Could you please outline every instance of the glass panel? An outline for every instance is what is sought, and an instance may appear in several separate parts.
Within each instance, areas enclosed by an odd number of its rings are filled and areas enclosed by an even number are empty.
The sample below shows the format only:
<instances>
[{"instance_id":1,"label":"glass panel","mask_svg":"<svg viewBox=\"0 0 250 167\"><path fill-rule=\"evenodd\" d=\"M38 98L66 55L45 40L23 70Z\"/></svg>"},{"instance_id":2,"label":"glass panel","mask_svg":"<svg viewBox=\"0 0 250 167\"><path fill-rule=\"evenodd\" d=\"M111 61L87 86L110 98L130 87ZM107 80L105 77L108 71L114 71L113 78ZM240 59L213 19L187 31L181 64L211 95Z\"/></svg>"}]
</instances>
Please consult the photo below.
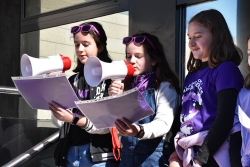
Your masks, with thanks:
<instances>
[{"instance_id":1,"label":"glass panel","mask_svg":"<svg viewBox=\"0 0 250 167\"><path fill-rule=\"evenodd\" d=\"M236 39L237 29L236 30L237 22L237 0L231 0L229 4L228 1L229 0L216 0L218 1L207 2L195 5L189 6L187 7L186 18L186 34L187 34L188 23L189 21L194 15L203 10L214 9L215 9L221 12L223 15L229 27L231 33L235 42L236 45L237 43ZM190 50L188 46L188 39L186 35L186 46L185 63L185 68L187 63L189 56ZM187 69L185 69L185 74L187 74ZM227 6L226 8L224 7Z\"/></svg>"},{"instance_id":2,"label":"glass panel","mask_svg":"<svg viewBox=\"0 0 250 167\"><path fill-rule=\"evenodd\" d=\"M90 2L96 1L98 0L52 0L25 0L25 17L28 17L52 11L68 7L80 4L82 4Z\"/></svg>"},{"instance_id":3,"label":"glass panel","mask_svg":"<svg viewBox=\"0 0 250 167\"><path fill-rule=\"evenodd\" d=\"M125 47L122 43L122 38L128 35L128 12L123 12L96 18L90 20L86 20L69 24L51 28L45 29L38 31L26 33L21 35L21 54L25 53L32 57L41 58L47 57L52 55L61 54L69 57L73 63L70 70L66 71L66 75L70 76L75 73L71 72L75 67L77 58L74 51L74 46L70 29L74 25L78 25L83 22L90 21L96 21L102 24L107 36L107 45L108 51L112 60L121 60L125 59ZM21 118L27 118L50 119L51 115L51 111L35 110L35 111L31 109L21 97L19 106L20 110L19 113Z\"/></svg>"}]
</instances>

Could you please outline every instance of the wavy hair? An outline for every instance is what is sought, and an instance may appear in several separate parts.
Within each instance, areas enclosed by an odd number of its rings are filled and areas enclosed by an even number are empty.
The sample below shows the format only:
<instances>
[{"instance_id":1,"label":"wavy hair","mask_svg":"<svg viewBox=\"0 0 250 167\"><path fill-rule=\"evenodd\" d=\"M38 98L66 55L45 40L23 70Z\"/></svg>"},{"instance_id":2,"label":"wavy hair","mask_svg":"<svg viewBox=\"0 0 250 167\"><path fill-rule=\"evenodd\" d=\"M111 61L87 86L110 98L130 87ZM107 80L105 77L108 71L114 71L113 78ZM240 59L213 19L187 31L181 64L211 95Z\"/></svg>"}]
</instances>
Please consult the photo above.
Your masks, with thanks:
<instances>
[{"instance_id":1,"label":"wavy hair","mask_svg":"<svg viewBox=\"0 0 250 167\"><path fill-rule=\"evenodd\" d=\"M205 27L209 29L212 34L212 40L210 56L209 55L208 62L210 68L214 68L216 67L221 63L226 61L230 61L234 62L237 66L241 63L243 55L242 51L235 45L231 34L227 24L224 17L223 16L220 12L214 9L209 9L211 10L205 10L200 12L194 16L193 16L189 22L189 24L192 22L197 22L201 24ZM191 51L190 54L189 59L187 65L187 70L190 72L196 71L199 67L201 64L201 60L197 59L195 59Z\"/></svg>"},{"instance_id":2,"label":"wavy hair","mask_svg":"<svg viewBox=\"0 0 250 167\"><path fill-rule=\"evenodd\" d=\"M174 72L170 67L165 55L165 53L163 47L157 36L144 32L139 32L135 34L134 33L133 37L140 36L146 36L151 42L154 46L155 46L156 50L153 48L152 47L148 41L146 40L142 43L145 52L150 56L150 60L155 61L157 62L155 66L153 66L153 71L156 75L155 86L156 89L158 89L161 83L161 82L166 81L170 82L171 85L169 86L173 86L177 92L178 94L179 92L180 95L181 91L179 84L179 80L177 76ZM129 88L128 87L132 81L132 79L128 80L126 80L124 81L125 85L125 88Z\"/></svg>"}]
</instances>

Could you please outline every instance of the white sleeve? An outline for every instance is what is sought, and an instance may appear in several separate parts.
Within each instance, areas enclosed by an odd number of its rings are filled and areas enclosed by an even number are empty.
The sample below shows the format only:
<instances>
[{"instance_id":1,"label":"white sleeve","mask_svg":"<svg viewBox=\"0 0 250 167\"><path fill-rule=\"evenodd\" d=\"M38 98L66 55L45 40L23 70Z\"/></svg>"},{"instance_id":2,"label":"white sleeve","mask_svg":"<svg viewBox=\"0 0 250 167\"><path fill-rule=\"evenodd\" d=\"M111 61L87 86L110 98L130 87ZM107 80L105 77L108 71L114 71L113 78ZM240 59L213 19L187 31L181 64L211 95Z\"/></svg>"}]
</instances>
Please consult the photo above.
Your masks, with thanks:
<instances>
[{"instance_id":1,"label":"white sleeve","mask_svg":"<svg viewBox=\"0 0 250 167\"><path fill-rule=\"evenodd\" d=\"M85 126L81 127L81 128L86 130L88 133L93 134L106 134L110 132L109 128L99 129L98 129L94 126L92 122L87 119L86 118L87 121Z\"/></svg>"},{"instance_id":2,"label":"white sleeve","mask_svg":"<svg viewBox=\"0 0 250 167\"><path fill-rule=\"evenodd\" d=\"M87 131L88 133L93 134L106 134L110 132L109 129L110 128L102 129L98 129L87 119L89 121L87 121L85 126L81 127L83 129ZM64 123L65 122L58 120L52 113L51 116L51 120L54 125L59 128L61 128Z\"/></svg>"},{"instance_id":3,"label":"white sleeve","mask_svg":"<svg viewBox=\"0 0 250 167\"><path fill-rule=\"evenodd\" d=\"M150 139L158 137L163 136L169 131L173 122L178 100L178 95L176 91L173 87L169 87L171 83L167 82L162 82L159 89L155 91L156 109L156 115L154 119L150 123L142 124L144 128L145 133L141 140L146 139Z\"/></svg>"}]
</instances>

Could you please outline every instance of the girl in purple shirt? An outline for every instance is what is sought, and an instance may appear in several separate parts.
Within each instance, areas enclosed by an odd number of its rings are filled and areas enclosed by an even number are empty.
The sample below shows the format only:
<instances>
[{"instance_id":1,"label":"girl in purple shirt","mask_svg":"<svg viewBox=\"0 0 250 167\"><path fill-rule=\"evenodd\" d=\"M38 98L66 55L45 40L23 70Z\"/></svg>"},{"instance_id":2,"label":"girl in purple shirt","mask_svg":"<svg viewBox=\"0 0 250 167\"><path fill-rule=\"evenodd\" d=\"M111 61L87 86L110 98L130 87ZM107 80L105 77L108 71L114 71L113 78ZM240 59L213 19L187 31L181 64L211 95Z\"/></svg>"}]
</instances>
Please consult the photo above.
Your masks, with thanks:
<instances>
[{"instance_id":1,"label":"girl in purple shirt","mask_svg":"<svg viewBox=\"0 0 250 167\"><path fill-rule=\"evenodd\" d=\"M235 145L229 148L229 144L228 140L230 135L232 140L236 140L240 138L240 132L234 129L233 126L237 96L243 84L243 77L238 67L242 59L242 52L235 45L226 22L222 14L216 10L212 9L202 11L194 16L189 22L187 35L189 39L190 56L187 65L188 74L185 79L182 97L182 109L180 113L180 120L179 129L175 139L175 147L176 151L169 157L170 167L177 167L181 166L188 167L192 166L201 167L230 167L230 162L233 167L240 165L240 152Z\"/></svg>"}]
</instances>

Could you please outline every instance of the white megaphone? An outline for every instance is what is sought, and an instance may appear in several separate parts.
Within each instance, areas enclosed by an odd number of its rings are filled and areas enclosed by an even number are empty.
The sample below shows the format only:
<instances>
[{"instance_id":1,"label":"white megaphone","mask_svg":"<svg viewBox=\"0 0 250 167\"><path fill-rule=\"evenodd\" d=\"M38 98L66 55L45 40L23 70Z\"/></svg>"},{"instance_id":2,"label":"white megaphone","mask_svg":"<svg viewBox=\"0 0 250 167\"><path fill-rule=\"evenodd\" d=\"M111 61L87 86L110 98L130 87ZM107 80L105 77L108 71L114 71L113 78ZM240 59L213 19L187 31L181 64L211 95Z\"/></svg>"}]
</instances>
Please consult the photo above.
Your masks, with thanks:
<instances>
[{"instance_id":1,"label":"white megaphone","mask_svg":"<svg viewBox=\"0 0 250 167\"><path fill-rule=\"evenodd\" d=\"M52 56L48 56L47 58L43 58L39 59L40 58L35 58L31 57L26 54L23 54L21 58L21 64L20 62L21 67L21 71L23 76L32 76L44 74L54 72L64 72L69 69L70 69L71 65L71 61L69 57L64 56L60 54Z\"/></svg>"},{"instance_id":2,"label":"white megaphone","mask_svg":"<svg viewBox=\"0 0 250 167\"><path fill-rule=\"evenodd\" d=\"M108 79L117 80L122 80L128 77L129 77L133 76L134 70L134 69L133 65L126 62L122 60L123 61L112 61L111 63L107 63L99 60L96 56L92 56L88 58L84 66L84 75L87 83L91 86L95 86L99 85L101 81Z\"/></svg>"}]
</instances>

